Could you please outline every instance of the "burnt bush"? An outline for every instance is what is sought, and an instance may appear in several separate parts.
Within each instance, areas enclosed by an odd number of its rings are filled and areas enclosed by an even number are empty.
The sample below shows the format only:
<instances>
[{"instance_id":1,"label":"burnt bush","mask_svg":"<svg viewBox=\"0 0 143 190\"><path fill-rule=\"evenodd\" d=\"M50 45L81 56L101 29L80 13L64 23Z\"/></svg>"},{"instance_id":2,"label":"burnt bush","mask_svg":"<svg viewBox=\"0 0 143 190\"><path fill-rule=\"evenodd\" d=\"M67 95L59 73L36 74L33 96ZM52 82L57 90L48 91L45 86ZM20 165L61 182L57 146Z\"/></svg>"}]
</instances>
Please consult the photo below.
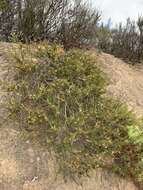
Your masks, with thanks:
<instances>
[{"instance_id":1,"label":"burnt bush","mask_svg":"<svg viewBox=\"0 0 143 190\"><path fill-rule=\"evenodd\" d=\"M74 1L66 0L36 0L38 1L32 0L3 0L0 5L0 39L6 41L20 41L24 42L39 41L46 39L49 41L55 41L62 44L66 48L79 47L84 44L84 45L88 45L92 40L95 34L96 26L100 18L100 12L90 6L89 7L89 3L82 0L72 0Z\"/></svg>"}]
</instances>

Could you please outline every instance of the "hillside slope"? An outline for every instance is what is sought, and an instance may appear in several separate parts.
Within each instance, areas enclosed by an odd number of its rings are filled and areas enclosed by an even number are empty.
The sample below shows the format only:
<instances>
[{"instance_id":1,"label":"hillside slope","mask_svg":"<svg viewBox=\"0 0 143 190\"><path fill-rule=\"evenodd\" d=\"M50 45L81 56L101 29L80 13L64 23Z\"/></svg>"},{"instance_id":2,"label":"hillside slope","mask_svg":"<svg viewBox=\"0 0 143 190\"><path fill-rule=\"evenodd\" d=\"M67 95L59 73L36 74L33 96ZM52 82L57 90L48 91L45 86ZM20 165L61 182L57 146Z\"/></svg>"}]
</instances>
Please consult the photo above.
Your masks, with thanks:
<instances>
[{"instance_id":1,"label":"hillside slope","mask_svg":"<svg viewBox=\"0 0 143 190\"><path fill-rule=\"evenodd\" d=\"M130 181L123 179L107 171L101 170L93 171L89 178L83 178L78 184L75 182L65 182L62 177L56 175L56 164L47 151L43 148L32 145L31 141L26 141L20 137L20 133L16 125L7 121L6 124L3 120L5 113L1 105L0 114L1 121L0 136L0 190L135 190L137 189L134 184ZM105 54L101 54L99 60L100 64L111 79L111 83L108 88L109 92L114 95L121 97L125 101L127 102L130 107L134 108L137 114L141 114L143 110L143 82L142 84L143 78L142 73L143 69L137 69L130 67L121 61L117 59L112 56ZM0 78L4 79L5 74L8 72L7 68L7 64L11 64L7 60L7 54L10 50L11 45L2 43L0 45ZM0 91L0 100L2 104L4 100L2 89Z\"/></svg>"},{"instance_id":2,"label":"hillside slope","mask_svg":"<svg viewBox=\"0 0 143 190\"><path fill-rule=\"evenodd\" d=\"M128 105L137 115L138 116L143 115L143 65L139 65L134 66L127 64L123 61L113 56L108 54L102 53L99 57L99 64L103 69L110 81L110 83L108 87L108 91L110 95L114 97L118 97L123 101L128 104Z\"/></svg>"}]
</instances>

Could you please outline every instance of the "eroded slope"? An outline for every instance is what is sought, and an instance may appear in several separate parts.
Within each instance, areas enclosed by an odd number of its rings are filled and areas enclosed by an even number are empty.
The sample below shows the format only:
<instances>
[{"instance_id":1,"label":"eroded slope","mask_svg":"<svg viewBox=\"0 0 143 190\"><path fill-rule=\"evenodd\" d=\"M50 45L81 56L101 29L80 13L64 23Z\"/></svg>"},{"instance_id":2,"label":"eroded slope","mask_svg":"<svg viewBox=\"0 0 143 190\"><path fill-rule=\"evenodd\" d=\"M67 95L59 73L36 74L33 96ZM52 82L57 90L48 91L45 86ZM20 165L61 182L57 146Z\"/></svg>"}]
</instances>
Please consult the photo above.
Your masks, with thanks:
<instances>
[{"instance_id":1,"label":"eroded slope","mask_svg":"<svg viewBox=\"0 0 143 190\"><path fill-rule=\"evenodd\" d=\"M100 57L99 55L99 63L108 77L110 81L110 83L108 87L108 90L111 96L115 97L115 96L120 98L126 103L127 103L130 108L134 110L135 113L139 116L143 115L143 66L138 64L135 66L134 66L127 64L123 61L113 56L108 54L102 53Z\"/></svg>"}]
</instances>

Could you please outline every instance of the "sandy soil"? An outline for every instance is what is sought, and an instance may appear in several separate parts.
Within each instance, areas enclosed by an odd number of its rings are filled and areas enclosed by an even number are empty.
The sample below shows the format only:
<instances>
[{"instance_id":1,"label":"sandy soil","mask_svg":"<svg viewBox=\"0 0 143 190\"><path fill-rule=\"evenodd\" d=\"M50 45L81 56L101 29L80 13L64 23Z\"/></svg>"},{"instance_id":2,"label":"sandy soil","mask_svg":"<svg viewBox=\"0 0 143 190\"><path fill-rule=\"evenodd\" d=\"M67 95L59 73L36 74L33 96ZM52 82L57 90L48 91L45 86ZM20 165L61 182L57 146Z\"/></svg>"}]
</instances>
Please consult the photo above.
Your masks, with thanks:
<instances>
[{"instance_id":1,"label":"sandy soil","mask_svg":"<svg viewBox=\"0 0 143 190\"><path fill-rule=\"evenodd\" d=\"M108 54L102 53L99 57L99 63L100 65L103 69L110 81L110 83L108 87L108 91L110 95L114 97L118 97L128 105L130 109L134 109L133 110L137 115L138 116L142 116L143 114L143 65L138 64L134 66L127 64L123 61L113 56Z\"/></svg>"}]
</instances>

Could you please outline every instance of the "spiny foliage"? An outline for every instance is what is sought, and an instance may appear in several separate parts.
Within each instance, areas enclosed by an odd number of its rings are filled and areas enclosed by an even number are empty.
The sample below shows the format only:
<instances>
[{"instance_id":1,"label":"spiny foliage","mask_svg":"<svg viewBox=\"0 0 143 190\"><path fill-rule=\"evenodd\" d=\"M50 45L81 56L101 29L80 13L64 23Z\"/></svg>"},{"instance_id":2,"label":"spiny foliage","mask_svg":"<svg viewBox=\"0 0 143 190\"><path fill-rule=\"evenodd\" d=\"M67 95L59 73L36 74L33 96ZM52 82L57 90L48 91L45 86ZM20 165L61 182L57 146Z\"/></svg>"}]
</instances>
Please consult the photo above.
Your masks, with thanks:
<instances>
[{"instance_id":1,"label":"spiny foliage","mask_svg":"<svg viewBox=\"0 0 143 190\"><path fill-rule=\"evenodd\" d=\"M118 101L105 96L106 88L106 78L100 69L95 65L99 58L91 56L89 52L85 52L77 49L65 52L58 45L47 45L47 43L33 45L22 45L20 49L17 49L14 55L12 67L14 75L13 82L7 85L7 89L10 94L7 107L12 119L18 122L23 130L33 139L50 148L55 152L60 168L66 176L69 175L73 176L78 175L83 175L92 169L99 167L109 169L125 177L132 177L139 182L143 182L143 136L140 130L139 124L133 113L128 111L127 107Z\"/></svg>"}]
</instances>

